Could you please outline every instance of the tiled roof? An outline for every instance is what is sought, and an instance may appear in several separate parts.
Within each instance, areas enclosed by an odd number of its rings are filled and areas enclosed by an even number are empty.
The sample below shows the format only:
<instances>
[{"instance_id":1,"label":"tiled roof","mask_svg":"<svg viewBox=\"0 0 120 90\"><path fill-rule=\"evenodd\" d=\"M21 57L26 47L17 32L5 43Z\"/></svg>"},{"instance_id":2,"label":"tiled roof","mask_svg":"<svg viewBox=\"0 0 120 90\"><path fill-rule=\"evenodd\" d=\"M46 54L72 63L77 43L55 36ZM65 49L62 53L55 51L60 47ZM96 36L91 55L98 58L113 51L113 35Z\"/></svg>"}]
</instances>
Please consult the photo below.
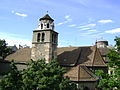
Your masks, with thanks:
<instances>
[{"instance_id":1,"label":"tiled roof","mask_svg":"<svg viewBox=\"0 0 120 90\"><path fill-rule=\"evenodd\" d=\"M98 79L98 77L93 74L86 66L80 65L75 66L77 67L72 67L68 72L63 75L65 76L67 76L71 79L69 80L76 81L97 81Z\"/></svg>"},{"instance_id":2,"label":"tiled roof","mask_svg":"<svg viewBox=\"0 0 120 90\"><path fill-rule=\"evenodd\" d=\"M39 19L40 21L43 20L50 20L54 21L47 13L45 16Z\"/></svg>"},{"instance_id":3,"label":"tiled roof","mask_svg":"<svg viewBox=\"0 0 120 90\"><path fill-rule=\"evenodd\" d=\"M101 56L99 50L95 47L97 46L89 46L87 47L66 47L58 48L57 51L57 59L60 64L60 65L69 66L75 66L80 64L88 66L106 66L106 64L104 62L102 57ZM29 48L24 48L19 50L18 50L14 53L10 55L5 59L8 60L13 60L13 59L17 62L29 62L31 58L31 49Z\"/></svg>"},{"instance_id":4,"label":"tiled roof","mask_svg":"<svg viewBox=\"0 0 120 90\"><path fill-rule=\"evenodd\" d=\"M68 47L58 48L57 52L58 54L58 63L59 61L60 65L67 66L75 66L80 64L88 66L106 66L106 64L104 62L102 57L101 56L99 51L96 46L89 46L87 47Z\"/></svg>"},{"instance_id":5,"label":"tiled roof","mask_svg":"<svg viewBox=\"0 0 120 90\"><path fill-rule=\"evenodd\" d=\"M16 62L29 62L31 58L31 48L23 48L16 51L16 52L6 57L6 60L10 60L8 61L14 60Z\"/></svg>"}]
</instances>

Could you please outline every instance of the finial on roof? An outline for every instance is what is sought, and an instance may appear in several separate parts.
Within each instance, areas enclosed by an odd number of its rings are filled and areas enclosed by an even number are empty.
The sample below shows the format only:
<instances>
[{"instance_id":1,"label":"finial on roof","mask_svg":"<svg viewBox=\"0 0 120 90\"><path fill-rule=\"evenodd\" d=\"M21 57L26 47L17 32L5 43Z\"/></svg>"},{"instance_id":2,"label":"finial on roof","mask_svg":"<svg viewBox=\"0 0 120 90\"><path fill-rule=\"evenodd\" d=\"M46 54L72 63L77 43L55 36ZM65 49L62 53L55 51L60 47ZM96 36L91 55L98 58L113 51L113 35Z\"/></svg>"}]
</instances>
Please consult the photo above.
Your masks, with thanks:
<instances>
[{"instance_id":1,"label":"finial on roof","mask_svg":"<svg viewBox=\"0 0 120 90\"><path fill-rule=\"evenodd\" d=\"M48 10L47 13L48 15Z\"/></svg>"}]
</instances>

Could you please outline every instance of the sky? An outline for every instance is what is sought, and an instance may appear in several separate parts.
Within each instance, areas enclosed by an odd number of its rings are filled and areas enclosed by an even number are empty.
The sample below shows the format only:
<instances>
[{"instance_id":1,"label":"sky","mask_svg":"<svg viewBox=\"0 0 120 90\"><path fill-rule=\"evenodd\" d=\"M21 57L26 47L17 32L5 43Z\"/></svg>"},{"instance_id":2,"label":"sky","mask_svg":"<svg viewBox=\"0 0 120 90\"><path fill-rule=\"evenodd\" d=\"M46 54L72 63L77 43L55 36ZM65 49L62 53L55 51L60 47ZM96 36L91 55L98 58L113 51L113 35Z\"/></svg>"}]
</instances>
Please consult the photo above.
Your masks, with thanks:
<instances>
[{"instance_id":1,"label":"sky","mask_svg":"<svg viewBox=\"0 0 120 90\"><path fill-rule=\"evenodd\" d=\"M33 30L37 28L38 28L39 18L43 17L47 12L48 10L48 14L54 19L55 27L55 31L59 32L58 41L58 46L60 47L73 46L90 46L95 44L96 40L107 40L109 43L109 45L113 45L115 44L114 40L115 36L120 36L120 0L0 0L0 39L5 39L9 46L10 45L16 45L18 46L19 44L24 45L33 46L31 45L32 41L32 38Z\"/></svg>"}]
</instances>

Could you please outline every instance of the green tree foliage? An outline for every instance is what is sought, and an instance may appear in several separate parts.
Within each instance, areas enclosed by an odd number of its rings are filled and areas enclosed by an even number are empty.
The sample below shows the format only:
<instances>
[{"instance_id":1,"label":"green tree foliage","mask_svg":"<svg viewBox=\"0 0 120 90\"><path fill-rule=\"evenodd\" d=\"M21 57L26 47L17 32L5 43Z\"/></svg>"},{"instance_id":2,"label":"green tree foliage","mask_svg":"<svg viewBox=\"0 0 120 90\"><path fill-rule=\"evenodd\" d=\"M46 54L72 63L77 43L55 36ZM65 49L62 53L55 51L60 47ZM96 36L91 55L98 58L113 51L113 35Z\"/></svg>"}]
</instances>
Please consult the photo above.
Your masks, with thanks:
<instances>
[{"instance_id":1,"label":"green tree foliage","mask_svg":"<svg viewBox=\"0 0 120 90\"><path fill-rule=\"evenodd\" d=\"M18 71L17 67L16 67L14 62L12 60L11 65L11 70L9 74L8 72L8 74L4 76L4 79L0 81L0 90L18 90L16 89L20 90L18 88L22 85L21 80L21 75L20 71Z\"/></svg>"},{"instance_id":2,"label":"green tree foliage","mask_svg":"<svg viewBox=\"0 0 120 90\"><path fill-rule=\"evenodd\" d=\"M103 88L103 90L110 90L115 89L116 90L120 90L120 38L118 37L117 37L113 40L115 40L116 44L114 49L110 50L110 51L107 56L108 56L109 60L108 65L109 69L113 69L113 74L109 75L111 74L106 74L101 71L97 71L96 74L101 77L99 78L101 79L98 86L99 88Z\"/></svg>"},{"instance_id":3,"label":"green tree foliage","mask_svg":"<svg viewBox=\"0 0 120 90\"><path fill-rule=\"evenodd\" d=\"M12 50L11 49L7 47L7 44L5 40L1 40L0 38L0 58L4 60L6 56L7 56L12 53Z\"/></svg>"},{"instance_id":4,"label":"green tree foliage","mask_svg":"<svg viewBox=\"0 0 120 90\"><path fill-rule=\"evenodd\" d=\"M4 79L0 81L0 90L77 90L76 85L72 82L67 77L63 77L64 73L65 73L65 69L59 66L59 64L54 60L51 61L51 63L47 64L43 61L45 60L39 60L37 61L32 61L29 63L28 64L28 68L21 71L18 71L15 65L14 64L13 62L12 67L12 71L7 75L3 78Z\"/></svg>"}]
</instances>

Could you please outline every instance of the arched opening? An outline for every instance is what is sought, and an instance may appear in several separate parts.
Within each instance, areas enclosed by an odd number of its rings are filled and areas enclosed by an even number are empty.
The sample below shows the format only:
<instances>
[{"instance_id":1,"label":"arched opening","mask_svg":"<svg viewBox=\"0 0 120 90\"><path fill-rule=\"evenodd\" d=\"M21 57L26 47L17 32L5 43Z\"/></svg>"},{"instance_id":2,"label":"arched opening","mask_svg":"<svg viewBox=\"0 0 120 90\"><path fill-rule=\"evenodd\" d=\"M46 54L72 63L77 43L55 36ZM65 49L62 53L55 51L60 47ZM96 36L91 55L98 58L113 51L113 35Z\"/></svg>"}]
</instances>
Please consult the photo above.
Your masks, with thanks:
<instances>
[{"instance_id":1,"label":"arched opening","mask_svg":"<svg viewBox=\"0 0 120 90\"><path fill-rule=\"evenodd\" d=\"M40 33L38 33L37 38L37 42L40 42Z\"/></svg>"},{"instance_id":2,"label":"arched opening","mask_svg":"<svg viewBox=\"0 0 120 90\"><path fill-rule=\"evenodd\" d=\"M43 24L41 24L41 29L43 29Z\"/></svg>"},{"instance_id":3,"label":"arched opening","mask_svg":"<svg viewBox=\"0 0 120 90\"><path fill-rule=\"evenodd\" d=\"M44 42L45 38L45 33L42 33L42 42Z\"/></svg>"},{"instance_id":4,"label":"arched opening","mask_svg":"<svg viewBox=\"0 0 120 90\"><path fill-rule=\"evenodd\" d=\"M49 28L49 23L47 23L47 28Z\"/></svg>"}]
</instances>

